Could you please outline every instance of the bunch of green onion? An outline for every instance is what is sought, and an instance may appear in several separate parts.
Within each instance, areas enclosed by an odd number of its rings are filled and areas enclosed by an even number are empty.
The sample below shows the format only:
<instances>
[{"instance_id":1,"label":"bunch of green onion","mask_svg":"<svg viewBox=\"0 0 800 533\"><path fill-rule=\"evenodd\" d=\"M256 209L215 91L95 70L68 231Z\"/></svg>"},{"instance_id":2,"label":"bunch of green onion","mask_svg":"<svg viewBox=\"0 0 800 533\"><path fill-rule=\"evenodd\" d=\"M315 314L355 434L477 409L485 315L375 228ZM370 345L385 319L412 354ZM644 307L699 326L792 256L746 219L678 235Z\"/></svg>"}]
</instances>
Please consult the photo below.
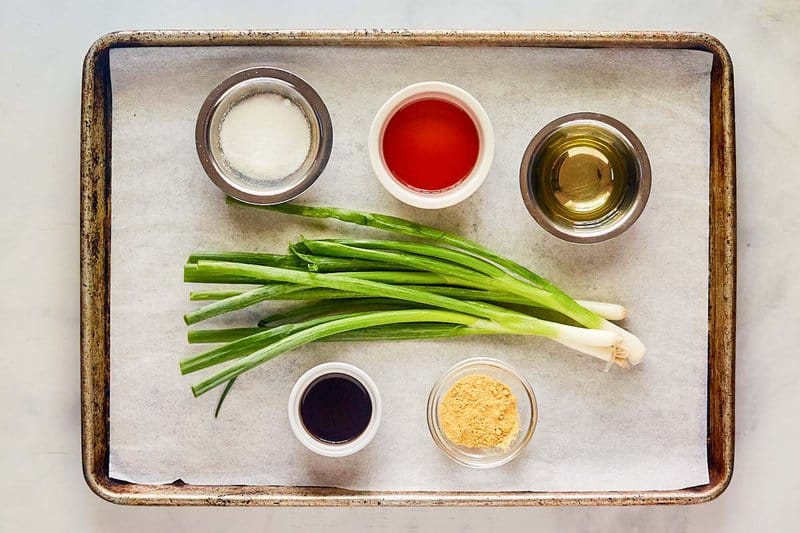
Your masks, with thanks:
<instances>
[{"instance_id":1,"label":"bunch of green onion","mask_svg":"<svg viewBox=\"0 0 800 533\"><path fill-rule=\"evenodd\" d=\"M442 338L466 335L507 334L543 336L604 361L626 367L640 363L646 349L637 337L609 321L625 319L627 312L621 305L588 301L576 301L548 281L519 264L463 237L396 217L334 208L284 204L257 208L314 218L330 218L417 238L415 242L392 240L354 239L301 240L291 245L287 255L244 252L202 253L191 255L184 269L185 282L242 285L240 290L191 292L190 300L211 302L183 316L187 326L267 300L307 301L285 311L264 317L255 327L188 331L189 343L222 343L218 347L180 361L183 375L229 363L191 388L196 397L226 383L221 402L238 376L294 348L316 341L393 340ZM247 206L231 198L229 203Z\"/></svg>"}]
</instances>

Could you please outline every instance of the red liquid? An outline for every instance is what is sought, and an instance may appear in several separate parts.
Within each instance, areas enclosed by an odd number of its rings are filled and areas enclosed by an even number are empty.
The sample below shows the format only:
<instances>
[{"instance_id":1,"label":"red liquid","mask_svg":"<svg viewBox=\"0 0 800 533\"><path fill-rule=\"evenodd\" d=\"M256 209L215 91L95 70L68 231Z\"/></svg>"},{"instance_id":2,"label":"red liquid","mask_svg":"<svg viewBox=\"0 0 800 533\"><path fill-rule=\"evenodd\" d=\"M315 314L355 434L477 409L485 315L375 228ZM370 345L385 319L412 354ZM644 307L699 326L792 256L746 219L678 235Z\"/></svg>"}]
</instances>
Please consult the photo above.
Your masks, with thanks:
<instances>
[{"instance_id":1,"label":"red liquid","mask_svg":"<svg viewBox=\"0 0 800 533\"><path fill-rule=\"evenodd\" d=\"M469 115L461 108L444 100L428 99L414 102L402 108L392 116L385 128L382 147L385 163L394 177L407 186L428 191L435 191L449 188L467 177L476 164L479 150L479 137L477 127Z\"/></svg>"}]
</instances>

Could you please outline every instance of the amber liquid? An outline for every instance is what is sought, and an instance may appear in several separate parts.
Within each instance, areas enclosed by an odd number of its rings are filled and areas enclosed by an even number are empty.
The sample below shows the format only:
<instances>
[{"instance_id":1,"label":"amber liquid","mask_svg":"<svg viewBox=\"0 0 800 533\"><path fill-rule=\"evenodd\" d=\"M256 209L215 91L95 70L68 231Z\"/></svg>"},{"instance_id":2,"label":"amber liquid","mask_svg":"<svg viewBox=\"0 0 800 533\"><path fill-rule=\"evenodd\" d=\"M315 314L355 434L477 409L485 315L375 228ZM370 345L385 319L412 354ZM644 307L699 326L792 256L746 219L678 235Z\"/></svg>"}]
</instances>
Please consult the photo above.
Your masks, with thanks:
<instances>
[{"instance_id":1,"label":"amber liquid","mask_svg":"<svg viewBox=\"0 0 800 533\"><path fill-rule=\"evenodd\" d=\"M635 170L635 164L628 149L619 140L604 129L590 124L579 124L565 127L557 131L547 140L533 166L535 184L541 206L551 218L560 218L570 222L585 223L600 222L611 216L618 210Z\"/></svg>"},{"instance_id":2,"label":"amber liquid","mask_svg":"<svg viewBox=\"0 0 800 533\"><path fill-rule=\"evenodd\" d=\"M372 400L363 385L352 377L342 374L329 374L316 379L305 391L300 404L300 415L304 426L314 437L326 443L341 444L355 439L365 431L372 417Z\"/></svg>"}]
</instances>

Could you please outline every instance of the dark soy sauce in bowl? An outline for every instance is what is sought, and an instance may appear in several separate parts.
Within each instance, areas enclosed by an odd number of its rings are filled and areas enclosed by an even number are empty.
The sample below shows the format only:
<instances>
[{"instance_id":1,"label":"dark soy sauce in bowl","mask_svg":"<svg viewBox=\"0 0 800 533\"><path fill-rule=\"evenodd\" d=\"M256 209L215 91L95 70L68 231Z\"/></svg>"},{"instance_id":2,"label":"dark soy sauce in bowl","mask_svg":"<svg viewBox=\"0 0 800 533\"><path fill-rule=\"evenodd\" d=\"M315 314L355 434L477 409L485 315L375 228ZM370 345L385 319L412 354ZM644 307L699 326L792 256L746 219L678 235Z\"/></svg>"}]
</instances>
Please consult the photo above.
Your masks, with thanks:
<instances>
[{"instance_id":1,"label":"dark soy sauce in bowl","mask_svg":"<svg viewBox=\"0 0 800 533\"><path fill-rule=\"evenodd\" d=\"M366 389L356 378L340 373L331 373L317 378L305 389L300 402L300 418L306 430L317 439L325 443L338 444L349 442L360 436L368 426L373 414L373 403Z\"/></svg>"}]
</instances>

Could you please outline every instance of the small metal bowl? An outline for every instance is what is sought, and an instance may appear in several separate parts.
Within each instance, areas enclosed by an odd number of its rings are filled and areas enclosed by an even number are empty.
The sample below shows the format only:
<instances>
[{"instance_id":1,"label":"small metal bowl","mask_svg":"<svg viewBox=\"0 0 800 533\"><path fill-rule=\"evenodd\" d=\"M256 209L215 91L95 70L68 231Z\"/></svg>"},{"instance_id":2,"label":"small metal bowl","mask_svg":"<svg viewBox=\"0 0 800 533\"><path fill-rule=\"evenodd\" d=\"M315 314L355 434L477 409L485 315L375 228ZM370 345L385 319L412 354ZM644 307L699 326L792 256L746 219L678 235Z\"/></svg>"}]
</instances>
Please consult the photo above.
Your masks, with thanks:
<instances>
[{"instance_id":1,"label":"small metal bowl","mask_svg":"<svg viewBox=\"0 0 800 533\"><path fill-rule=\"evenodd\" d=\"M569 242L580 243L597 243L619 235L631 226L642 213L649 197L651 182L651 170L649 160L642 143L630 129L618 120L603 114L582 112L567 115L550 122L533 137L524 154L520 170L520 188L527 209L538 223L551 234ZM596 176L598 181L595 187L604 187L597 197L597 202L574 196L587 194L585 182L569 182L568 167L573 175Z\"/></svg>"},{"instance_id":2,"label":"small metal bowl","mask_svg":"<svg viewBox=\"0 0 800 533\"><path fill-rule=\"evenodd\" d=\"M290 72L278 68L262 67L243 70L227 78L208 95L200 110L196 125L196 149L203 168L214 183L227 194L244 202L262 205L278 204L291 200L309 188L323 171L328 161L332 145L332 126L329 112L317 92L306 82ZM292 101L305 115L309 123L311 135L311 147L303 164L291 175L268 183L250 178L231 166L226 160L220 145L219 134L221 121L232 107L251 96L263 93L278 94Z\"/></svg>"}]
</instances>

